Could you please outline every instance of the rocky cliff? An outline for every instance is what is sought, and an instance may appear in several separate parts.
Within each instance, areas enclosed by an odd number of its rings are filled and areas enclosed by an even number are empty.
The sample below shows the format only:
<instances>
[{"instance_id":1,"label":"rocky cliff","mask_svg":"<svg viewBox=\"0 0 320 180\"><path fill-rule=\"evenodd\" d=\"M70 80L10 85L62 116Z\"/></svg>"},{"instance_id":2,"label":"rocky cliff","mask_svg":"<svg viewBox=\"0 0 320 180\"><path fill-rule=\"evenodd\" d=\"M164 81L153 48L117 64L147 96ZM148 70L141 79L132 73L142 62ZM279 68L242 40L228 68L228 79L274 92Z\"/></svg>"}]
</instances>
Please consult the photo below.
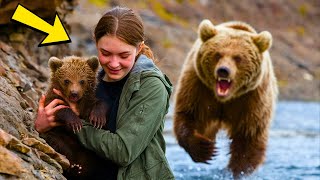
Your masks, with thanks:
<instances>
[{"instance_id":1,"label":"rocky cliff","mask_svg":"<svg viewBox=\"0 0 320 180\"><path fill-rule=\"evenodd\" d=\"M34 118L39 97L44 91L47 85L49 75L46 62L50 56L62 56L68 52L68 46L62 45L51 47L37 48L44 35L33 31L19 25L10 23L10 19L16 7L18 2L22 3L26 7L33 10L38 15L50 22L58 10L62 17L71 12L70 7L74 7L73 1L42 1L38 0L30 1L13 1L0 1L0 179L36 179L65 179L61 174L63 170L69 166L69 161L63 156L47 145L43 139L39 138L39 134L34 129Z\"/></svg>"}]
</instances>

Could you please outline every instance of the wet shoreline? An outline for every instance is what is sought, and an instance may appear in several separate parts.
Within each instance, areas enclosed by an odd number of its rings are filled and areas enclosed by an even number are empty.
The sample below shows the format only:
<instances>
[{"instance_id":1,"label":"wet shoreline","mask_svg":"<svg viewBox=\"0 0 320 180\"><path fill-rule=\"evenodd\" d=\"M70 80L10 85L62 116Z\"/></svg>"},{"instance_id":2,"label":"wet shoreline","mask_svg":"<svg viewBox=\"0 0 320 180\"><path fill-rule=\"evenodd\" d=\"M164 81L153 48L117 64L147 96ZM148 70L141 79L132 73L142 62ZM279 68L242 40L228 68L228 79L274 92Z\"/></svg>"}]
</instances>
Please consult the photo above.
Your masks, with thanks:
<instances>
[{"instance_id":1,"label":"wet shoreline","mask_svg":"<svg viewBox=\"0 0 320 180\"><path fill-rule=\"evenodd\" d=\"M277 105L275 116L270 129L268 146L265 163L254 173L243 179L261 179L265 180L284 179L306 179L315 180L320 179L320 103L316 102L280 101ZM182 148L178 146L175 138L172 133L172 108L168 114L164 132L167 145L167 150L166 154L170 165L174 173L177 180L183 180L206 179L210 180L221 179L232 179L231 173L226 170L230 155L228 154L230 141L224 131L219 131L217 138L218 155L214 159L210 161L210 165L199 163L194 163L186 152Z\"/></svg>"}]
</instances>

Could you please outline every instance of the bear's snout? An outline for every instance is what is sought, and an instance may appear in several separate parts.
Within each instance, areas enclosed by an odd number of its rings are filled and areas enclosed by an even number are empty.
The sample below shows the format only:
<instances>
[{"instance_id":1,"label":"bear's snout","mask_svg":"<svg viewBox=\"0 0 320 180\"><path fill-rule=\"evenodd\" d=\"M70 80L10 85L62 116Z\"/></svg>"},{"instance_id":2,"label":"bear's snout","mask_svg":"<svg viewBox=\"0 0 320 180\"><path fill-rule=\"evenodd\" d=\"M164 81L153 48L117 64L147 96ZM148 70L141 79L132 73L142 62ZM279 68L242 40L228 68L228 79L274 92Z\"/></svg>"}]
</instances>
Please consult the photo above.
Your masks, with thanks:
<instances>
[{"instance_id":1,"label":"bear's snout","mask_svg":"<svg viewBox=\"0 0 320 180\"><path fill-rule=\"evenodd\" d=\"M69 100L73 102L77 102L80 98L79 93L75 91L71 91L69 96Z\"/></svg>"},{"instance_id":2,"label":"bear's snout","mask_svg":"<svg viewBox=\"0 0 320 180\"><path fill-rule=\"evenodd\" d=\"M228 78L230 75L230 69L227 67L223 66L217 69L217 73L218 77L224 78Z\"/></svg>"},{"instance_id":3,"label":"bear's snout","mask_svg":"<svg viewBox=\"0 0 320 180\"><path fill-rule=\"evenodd\" d=\"M70 96L73 97L78 97L78 93L76 92L71 92Z\"/></svg>"}]
</instances>

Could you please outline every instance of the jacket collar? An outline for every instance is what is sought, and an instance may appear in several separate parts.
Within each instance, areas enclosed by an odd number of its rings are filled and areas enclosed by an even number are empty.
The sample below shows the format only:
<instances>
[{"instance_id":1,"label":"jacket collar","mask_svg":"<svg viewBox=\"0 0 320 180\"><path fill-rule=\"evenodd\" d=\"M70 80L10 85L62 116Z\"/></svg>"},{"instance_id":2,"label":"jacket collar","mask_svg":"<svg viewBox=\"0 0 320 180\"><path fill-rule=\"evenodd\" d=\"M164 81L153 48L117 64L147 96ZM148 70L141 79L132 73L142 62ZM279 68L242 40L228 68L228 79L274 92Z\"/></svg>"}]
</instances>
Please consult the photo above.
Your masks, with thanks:
<instances>
[{"instance_id":1,"label":"jacket collar","mask_svg":"<svg viewBox=\"0 0 320 180\"><path fill-rule=\"evenodd\" d=\"M133 74L137 73L139 75L138 79L140 80L140 76L141 72L146 71L152 71L157 73L152 73L152 76L156 76L157 77L162 81L166 88L169 94L171 95L172 91L172 84L167 76L161 72L151 59L150 59L146 56L142 54L138 57L137 61L134 66L131 72Z\"/></svg>"},{"instance_id":2,"label":"jacket collar","mask_svg":"<svg viewBox=\"0 0 320 180\"><path fill-rule=\"evenodd\" d=\"M150 70L155 68L156 67L152 60L147 57L146 56L142 54L143 55L140 55L136 61L134 66L131 72L132 73L138 73L146 70Z\"/></svg>"}]
</instances>

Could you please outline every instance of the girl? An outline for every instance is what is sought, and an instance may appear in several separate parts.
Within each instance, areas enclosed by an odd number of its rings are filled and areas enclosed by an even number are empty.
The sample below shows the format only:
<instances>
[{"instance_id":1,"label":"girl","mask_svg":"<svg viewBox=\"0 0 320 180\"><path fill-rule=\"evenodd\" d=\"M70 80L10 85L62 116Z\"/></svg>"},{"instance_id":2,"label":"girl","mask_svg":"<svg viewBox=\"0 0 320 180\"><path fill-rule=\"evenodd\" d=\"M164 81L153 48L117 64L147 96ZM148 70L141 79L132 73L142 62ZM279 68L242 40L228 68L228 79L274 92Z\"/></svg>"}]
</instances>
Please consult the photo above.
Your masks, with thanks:
<instances>
[{"instance_id":1,"label":"girl","mask_svg":"<svg viewBox=\"0 0 320 180\"><path fill-rule=\"evenodd\" d=\"M144 31L141 19L133 10L127 8L115 7L105 13L99 21L95 29L94 34L99 60L103 70L99 74L98 78L97 97L108 103L111 109L108 115L108 121L107 130L94 128L92 125L83 121L83 127L77 134L80 141L85 147L94 151L101 156L112 161L118 168L117 179L175 179L165 156L165 142L162 133L164 126L164 117L168 111L169 103L169 99L172 92L172 85L166 76L158 69L154 63L154 58L152 52L149 47L144 44ZM38 132L44 132L60 124L54 123L54 111L60 108L65 108L65 105L59 105L59 101L54 101L45 107L41 103L45 97L40 98L38 114L35 124L35 127ZM71 108L73 104L68 104Z\"/></svg>"}]
</instances>

